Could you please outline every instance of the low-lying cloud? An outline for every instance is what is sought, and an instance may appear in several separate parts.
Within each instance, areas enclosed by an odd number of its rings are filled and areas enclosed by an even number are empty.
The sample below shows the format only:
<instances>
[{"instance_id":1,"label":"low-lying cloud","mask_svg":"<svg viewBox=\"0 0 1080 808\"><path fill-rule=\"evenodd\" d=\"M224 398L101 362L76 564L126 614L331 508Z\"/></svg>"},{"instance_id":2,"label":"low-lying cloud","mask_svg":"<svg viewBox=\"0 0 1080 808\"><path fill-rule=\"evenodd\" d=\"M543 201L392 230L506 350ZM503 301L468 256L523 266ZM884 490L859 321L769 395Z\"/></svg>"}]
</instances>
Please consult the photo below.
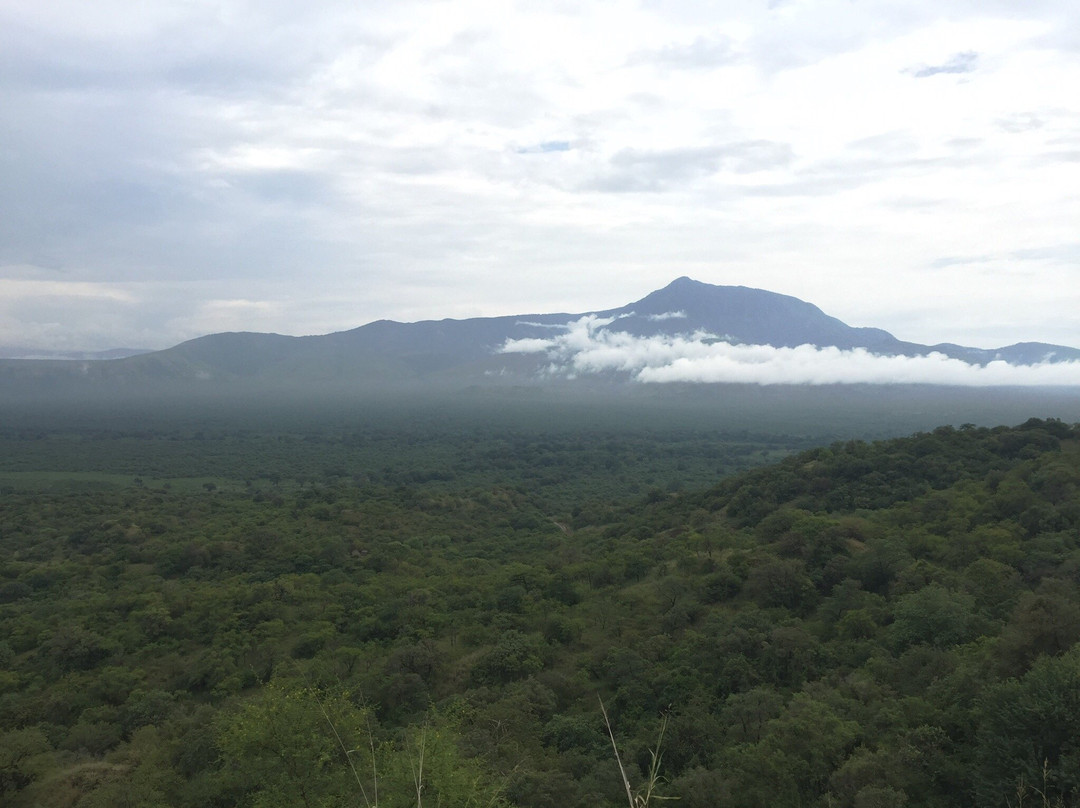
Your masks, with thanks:
<instances>
[{"instance_id":1,"label":"low-lying cloud","mask_svg":"<svg viewBox=\"0 0 1080 808\"><path fill-rule=\"evenodd\" d=\"M788 348L763 345L733 344L707 333L639 337L628 333L604 329L615 320L591 315L565 325L565 332L546 338L508 340L499 351L505 353L546 354L550 360L549 371L573 377L604 372L621 372L642 383L665 383L678 382L824 385L829 384L926 384L972 386L1080 386L1080 362L1068 362L1013 365L1001 360L978 366L934 352L924 356L881 356L860 348L850 350L809 345Z\"/></svg>"}]
</instances>

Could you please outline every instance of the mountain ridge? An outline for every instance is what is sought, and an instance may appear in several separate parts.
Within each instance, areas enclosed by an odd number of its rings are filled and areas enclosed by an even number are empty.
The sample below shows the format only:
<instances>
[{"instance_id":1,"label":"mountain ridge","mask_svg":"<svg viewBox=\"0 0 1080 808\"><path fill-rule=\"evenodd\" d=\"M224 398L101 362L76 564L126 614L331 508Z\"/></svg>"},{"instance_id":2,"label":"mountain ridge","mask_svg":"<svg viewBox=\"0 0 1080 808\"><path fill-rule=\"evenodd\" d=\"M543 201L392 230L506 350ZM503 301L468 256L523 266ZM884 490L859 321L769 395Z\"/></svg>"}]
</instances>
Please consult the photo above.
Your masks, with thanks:
<instances>
[{"instance_id":1,"label":"mountain ridge","mask_svg":"<svg viewBox=\"0 0 1080 808\"><path fill-rule=\"evenodd\" d=\"M542 313L459 319L423 320L408 324L383 318L352 329L320 335L292 336L254 332L223 332L195 338L163 350L110 360L0 359L0 383L7 388L100 384L130 387L164 383L252 381L303 384L336 381L369 384L447 382L469 383L535 379L547 363L543 354L504 353L503 348L517 341L543 341L565 332L575 323L590 317L597 334L643 339L704 335L733 344L794 348L806 345L850 351L861 350L883 357L926 357L935 353L976 366L1000 360L1018 365L1080 361L1080 349L1029 341L990 350L943 343L931 346L902 341L884 329L850 326L800 298L751 287L711 285L683 276L638 300L616 308L579 313Z\"/></svg>"}]
</instances>

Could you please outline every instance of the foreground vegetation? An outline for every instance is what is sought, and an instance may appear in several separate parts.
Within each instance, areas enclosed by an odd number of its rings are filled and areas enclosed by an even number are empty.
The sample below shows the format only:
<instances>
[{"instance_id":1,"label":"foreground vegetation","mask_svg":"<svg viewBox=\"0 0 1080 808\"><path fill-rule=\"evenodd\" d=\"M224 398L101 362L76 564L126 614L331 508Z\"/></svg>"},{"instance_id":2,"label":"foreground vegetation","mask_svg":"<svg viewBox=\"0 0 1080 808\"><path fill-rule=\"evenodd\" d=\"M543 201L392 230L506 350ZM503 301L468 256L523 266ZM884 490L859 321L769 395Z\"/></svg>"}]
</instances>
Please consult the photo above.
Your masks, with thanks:
<instances>
[{"instance_id":1,"label":"foreground vegetation","mask_svg":"<svg viewBox=\"0 0 1080 808\"><path fill-rule=\"evenodd\" d=\"M602 697L623 765L635 785L648 775L662 723L661 791L685 806L986 806L1053 803L1078 804L1080 786L1080 427L1034 419L1016 428L949 428L879 443L846 442L790 454L802 441L749 435L468 433L459 439L365 427L339 433L7 431L0 472L0 796L12 806L440 805L595 806L626 804L627 796L598 700ZM780 459L705 486L730 471Z\"/></svg>"}]
</instances>

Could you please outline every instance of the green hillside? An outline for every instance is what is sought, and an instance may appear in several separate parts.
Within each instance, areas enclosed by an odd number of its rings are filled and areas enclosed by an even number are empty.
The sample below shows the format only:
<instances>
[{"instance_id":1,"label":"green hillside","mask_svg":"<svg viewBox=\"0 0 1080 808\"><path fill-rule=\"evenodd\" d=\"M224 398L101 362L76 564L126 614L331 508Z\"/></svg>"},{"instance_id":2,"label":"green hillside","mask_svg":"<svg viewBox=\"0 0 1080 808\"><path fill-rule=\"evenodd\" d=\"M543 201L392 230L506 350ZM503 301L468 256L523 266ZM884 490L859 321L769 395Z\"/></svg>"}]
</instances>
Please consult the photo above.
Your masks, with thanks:
<instances>
[{"instance_id":1,"label":"green hillside","mask_svg":"<svg viewBox=\"0 0 1080 808\"><path fill-rule=\"evenodd\" d=\"M659 794L688 807L841 806L845 807L1080 805L1080 427L1033 419L1016 428L946 427L893 441L840 443L790 454L799 444L711 433L676 445L645 434L607 433L558 438L507 432L460 439L396 435L379 450L376 432L348 435L154 433L6 434L0 482L0 801L13 806L443 805L612 806L628 804L599 703L602 699L632 787L644 784L661 729ZM693 481L776 459L708 486ZM667 485L680 471L693 485ZM133 479L149 457L159 464Z\"/></svg>"}]
</instances>

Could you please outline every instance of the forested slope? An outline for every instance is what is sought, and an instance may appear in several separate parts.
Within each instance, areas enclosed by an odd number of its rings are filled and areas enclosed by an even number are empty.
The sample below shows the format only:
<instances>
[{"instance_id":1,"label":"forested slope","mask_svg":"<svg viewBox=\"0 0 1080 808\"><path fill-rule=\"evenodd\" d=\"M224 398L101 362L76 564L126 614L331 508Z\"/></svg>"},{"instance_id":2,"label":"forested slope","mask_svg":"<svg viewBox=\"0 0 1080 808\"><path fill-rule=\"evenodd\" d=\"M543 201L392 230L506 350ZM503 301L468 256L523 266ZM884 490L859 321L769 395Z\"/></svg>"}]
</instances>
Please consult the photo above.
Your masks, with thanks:
<instances>
[{"instance_id":1,"label":"forested slope","mask_svg":"<svg viewBox=\"0 0 1080 808\"><path fill-rule=\"evenodd\" d=\"M1034 419L1017 428L944 428L895 441L834 444L693 492L660 490L629 506L582 501L565 513L551 513L522 487L443 479L438 486L332 476L297 487L182 490L145 485L69 492L7 491L0 514L0 792L6 805L357 805L371 800L377 772L379 806L416 805L413 776L421 747L427 759L424 805L463 805L468 797L523 806L615 805L626 802L597 699L603 699L633 781L639 783L664 716L663 791L687 806L1001 806L1017 804L1019 783L1076 806L1080 791L1080 428Z\"/></svg>"}]
</instances>

